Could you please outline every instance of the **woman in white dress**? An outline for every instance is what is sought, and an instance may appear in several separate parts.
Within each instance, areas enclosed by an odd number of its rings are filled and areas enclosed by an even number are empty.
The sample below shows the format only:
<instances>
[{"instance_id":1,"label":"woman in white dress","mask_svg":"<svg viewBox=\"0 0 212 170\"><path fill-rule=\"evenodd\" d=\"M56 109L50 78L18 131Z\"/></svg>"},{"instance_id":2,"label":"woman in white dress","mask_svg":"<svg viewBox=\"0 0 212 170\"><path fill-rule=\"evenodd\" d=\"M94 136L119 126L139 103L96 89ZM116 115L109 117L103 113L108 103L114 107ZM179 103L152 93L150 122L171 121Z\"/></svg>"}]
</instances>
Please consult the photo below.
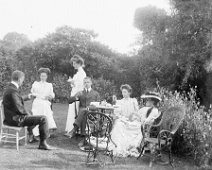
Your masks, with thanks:
<instances>
[{"instance_id":1,"label":"woman in white dress","mask_svg":"<svg viewBox=\"0 0 212 170\"><path fill-rule=\"evenodd\" d=\"M69 78L68 83L69 81L72 87L71 96L73 96L77 93L83 90L84 88L84 82L83 84L84 79L86 76L86 74L83 68L84 66L84 62L83 58L78 55L74 55L71 59L70 61L73 65L73 66L77 71L77 73L72 77L74 78ZM69 106L66 125L65 132L66 130L65 136L70 136L70 134L69 134L73 128L74 127L73 124L75 120L75 111L76 111L75 107L77 107L77 111L79 107L79 102L77 102L75 103L69 104Z\"/></svg>"},{"instance_id":2,"label":"woman in white dress","mask_svg":"<svg viewBox=\"0 0 212 170\"><path fill-rule=\"evenodd\" d=\"M124 98L118 102L117 101L117 105L120 105L120 108L115 111L115 117L117 118L114 125L113 129L111 133L112 142L109 144L109 149L113 150L114 155L122 157L133 156L138 156L139 154L137 148L142 140L141 125L148 122L148 123L152 123L156 118L160 116L160 114L155 106L155 100L159 101L160 98L157 96L158 100L152 95L150 96L144 95L140 97L148 99L145 107L141 108L138 112L138 107L137 100L129 97L131 93L131 88L125 85L120 89L122 89L122 93ZM114 144L115 142L116 146Z\"/></svg>"},{"instance_id":3,"label":"woman in white dress","mask_svg":"<svg viewBox=\"0 0 212 170\"><path fill-rule=\"evenodd\" d=\"M130 96L132 92L132 88L127 84L121 86L120 90L122 91L123 99L119 100L116 101L116 105L120 107L116 109L115 108L114 115L115 122L111 134L112 141L114 141L109 144L109 149L113 150L114 155L119 156L123 156L128 155L128 149L131 139L132 141L134 128L133 125L133 115L137 113L139 109L137 100L135 98L131 98ZM116 148L114 144L114 142L117 146Z\"/></svg>"},{"instance_id":4,"label":"woman in white dress","mask_svg":"<svg viewBox=\"0 0 212 170\"><path fill-rule=\"evenodd\" d=\"M50 74L50 69L46 68L40 68L38 71L38 72L40 76L40 81L35 81L32 86L31 90L32 96L36 97L35 98L32 104L32 114L35 115L44 115L47 117L48 125L49 130L55 131L57 127L53 117L53 112L51 108L51 101L55 96L54 91L53 93L53 88L52 84L47 82L48 74ZM38 136L39 134L38 126L33 129L33 132L34 136Z\"/></svg>"}]
</instances>

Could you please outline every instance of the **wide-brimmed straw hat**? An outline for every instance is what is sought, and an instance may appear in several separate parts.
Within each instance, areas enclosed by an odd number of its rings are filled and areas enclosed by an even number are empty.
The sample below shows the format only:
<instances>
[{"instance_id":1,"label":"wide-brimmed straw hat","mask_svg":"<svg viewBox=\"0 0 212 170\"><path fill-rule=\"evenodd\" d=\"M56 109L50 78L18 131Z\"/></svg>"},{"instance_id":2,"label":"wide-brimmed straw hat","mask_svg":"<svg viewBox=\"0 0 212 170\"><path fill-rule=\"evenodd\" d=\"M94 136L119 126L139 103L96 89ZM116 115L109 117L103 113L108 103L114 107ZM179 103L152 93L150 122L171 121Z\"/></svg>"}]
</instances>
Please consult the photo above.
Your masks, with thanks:
<instances>
[{"instance_id":1,"label":"wide-brimmed straw hat","mask_svg":"<svg viewBox=\"0 0 212 170\"><path fill-rule=\"evenodd\" d=\"M162 100L159 93L155 92L147 92L141 96L141 99L149 99L147 98L152 99L158 99L156 100L161 101Z\"/></svg>"}]
</instances>

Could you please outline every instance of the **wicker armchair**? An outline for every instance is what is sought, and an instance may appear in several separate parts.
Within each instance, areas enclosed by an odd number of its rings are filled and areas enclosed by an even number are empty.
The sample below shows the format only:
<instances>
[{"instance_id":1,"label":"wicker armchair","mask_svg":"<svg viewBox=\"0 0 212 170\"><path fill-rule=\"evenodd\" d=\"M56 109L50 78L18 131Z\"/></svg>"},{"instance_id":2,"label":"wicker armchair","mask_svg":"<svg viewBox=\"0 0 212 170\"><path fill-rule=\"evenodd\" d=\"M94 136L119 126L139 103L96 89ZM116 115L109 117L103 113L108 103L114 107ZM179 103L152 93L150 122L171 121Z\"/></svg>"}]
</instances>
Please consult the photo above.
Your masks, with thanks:
<instances>
[{"instance_id":1,"label":"wicker armchair","mask_svg":"<svg viewBox=\"0 0 212 170\"><path fill-rule=\"evenodd\" d=\"M172 156L171 147L174 135L180 126L184 118L185 114L185 110L184 106L174 106L165 111L162 116L161 120L158 124L154 125L150 125L146 124L141 126L141 130L143 137L139 148L140 154L137 159L139 159L141 156L146 155L145 152L147 146L155 146L150 149L151 153L149 156L153 158L150 162L149 166L151 167L152 166L152 162L156 161L159 158L161 158L161 153L162 149L167 148L169 153L169 164L173 166L173 160ZM150 132L152 127L158 127L159 129L159 133L155 136L157 137L150 137Z\"/></svg>"}]
</instances>

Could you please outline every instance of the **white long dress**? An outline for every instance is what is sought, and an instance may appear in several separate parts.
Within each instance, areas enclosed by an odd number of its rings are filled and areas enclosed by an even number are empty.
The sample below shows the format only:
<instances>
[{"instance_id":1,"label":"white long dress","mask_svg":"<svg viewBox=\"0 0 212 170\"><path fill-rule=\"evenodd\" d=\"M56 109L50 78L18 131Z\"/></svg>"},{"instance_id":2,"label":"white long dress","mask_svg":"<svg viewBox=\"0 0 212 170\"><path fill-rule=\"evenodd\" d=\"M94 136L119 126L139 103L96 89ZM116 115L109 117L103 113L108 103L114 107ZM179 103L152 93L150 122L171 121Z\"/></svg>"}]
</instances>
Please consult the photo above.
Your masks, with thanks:
<instances>
[{"instance_id":1,"label":"white long dress","mask_svg":"<svg viewBox=\"0 0 212 170\"><path fill-rule=\"evenodd\" d=\"M132 99L128 100L122 99L120 103L117 105L120 105L119 111L118 109L115 114L119 114L119 118L116 120L111 133L111 137L113 141L117 146L117 147L111 142L110 141L109 148L111 150L113 150L114 155L121 157L134 156L138 156L139 154L137 150L137 148L139 145L143 137L141 131L141 126L146 120L151 121L158 117L159 115L158 111L156 108L152 109L151 113L149 115L147 119L146 117L147 111L151 108L149 107L145 107L141 108L138 112L138 105L136 99ZM132 121L129 120L130 115L134 112L136 112L137 110L137 115L140 117L138 117Z\"/></svg>"},{"instance_id":2,"label":"white long dress","mask_svg":"<svg viewBox=\"0 0 212 170\"><path fill-rule=\"evenodd\" d=\"M138 103L136 99L134 98L125 99L123 98L124 99L118 101L117 104L118 106L119 104L119 108L115 110L115 114L120 118L116 119L114 124L113 129L111 132L111 137L113 141L117 146L117 147L112 143L109 144L109 149L113 150L114 155L124 157L134 154L132 149L134 148L136 149L137 148L132 146L136 146L142 137L142 134L138 136L136 132L140 129L140 123L137 121L131 121L129 120L130 116L138 111Z\"/></svg>"},{"instance_id":3,"label":"white long dress","mask_svg":"<svg viewBox=\"0 0 212 170\"><path fill-rule=\"evenodd\" d=\"M77 93L83 90L84 88L84 79L86 76L86 74L83 68L81 67L80 67L77 72L73 77L74 85L71 92L71 96L73 96ZM73 125L75 120L75 103L71 103L73 104L69 104L69 106L67 118L65 131L68 132L69 132L73 129ZM79 108L79 102L76 102L77 111Z\"/></svg>"},{"instance_id":4,"label":"white long dress","mask_svg":"<svg viewBox=\"0 0 212 170\"><path fill-rule=\"evenodd\" d=\"M53 112L51 108L51 103L49 100L45 99L48 96L52 96L54 99L55 95L53 91L53 87L51 83L45 82L39 82L35 81L32 86L31 91L32 94L36 97L33 102L32 107L32 114L36 116L37 115L43 115L47 117L48 124L48 128L51 129L56 129L57 127L53 117ZM33 130L33 134L36 136L40 135L39 134L38 126L36 126Z\"/></svg>"}]
</instances>

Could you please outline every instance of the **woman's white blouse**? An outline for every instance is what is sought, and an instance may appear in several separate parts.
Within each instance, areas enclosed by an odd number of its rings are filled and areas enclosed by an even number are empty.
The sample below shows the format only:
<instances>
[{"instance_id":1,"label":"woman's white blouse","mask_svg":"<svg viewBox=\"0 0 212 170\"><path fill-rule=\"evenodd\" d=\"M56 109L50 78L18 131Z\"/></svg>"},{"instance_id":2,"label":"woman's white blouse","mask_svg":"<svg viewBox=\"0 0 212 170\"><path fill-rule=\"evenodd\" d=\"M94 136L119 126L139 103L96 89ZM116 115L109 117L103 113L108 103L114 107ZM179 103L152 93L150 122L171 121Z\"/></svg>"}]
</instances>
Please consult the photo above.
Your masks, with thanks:
<instances>
[{"instance_id":1,"label":"woman's white blouse","mask_svg":"<svg viewBox=\"0 0 212 170\"><path fill-rule=\"evenodd\" d=\"M53 91L53 85L51 83L45 82L41 82L35 81L32 86L31 91L31 93L39 99L44 99L48 96L52 96L53 99L55 96L54 92Z\"/></svg>"},{"instance_id":2,"label":"woman's white blouse","mask_svg":"<svg viewBox=\"0 0 212 170\"><path fill-rule=\"evenodd\" d=\"M86 76L86 74L83 68L81 67L80 67L75 75L73 76L74 86L72 89L71 95L74 95L78 92L83 90L84 88L84 79Z\"/></svg>"},{"instance_id":3,"label":"woman's white blouse","mask_svg":"<svg viewBox=\"0 0 212 170\"><path fill-rule=\"evenodd\" d=\"M119 105L119 108L115 110L115 114L120 114L120 116L125 116L123 117L129 118L131 115L132 114L138 111L138 103L136 99L134 98L130 98L126 99L124 98L120 100L117 100L117 103L115 104Z\"/></svg>"}]
</instances>

